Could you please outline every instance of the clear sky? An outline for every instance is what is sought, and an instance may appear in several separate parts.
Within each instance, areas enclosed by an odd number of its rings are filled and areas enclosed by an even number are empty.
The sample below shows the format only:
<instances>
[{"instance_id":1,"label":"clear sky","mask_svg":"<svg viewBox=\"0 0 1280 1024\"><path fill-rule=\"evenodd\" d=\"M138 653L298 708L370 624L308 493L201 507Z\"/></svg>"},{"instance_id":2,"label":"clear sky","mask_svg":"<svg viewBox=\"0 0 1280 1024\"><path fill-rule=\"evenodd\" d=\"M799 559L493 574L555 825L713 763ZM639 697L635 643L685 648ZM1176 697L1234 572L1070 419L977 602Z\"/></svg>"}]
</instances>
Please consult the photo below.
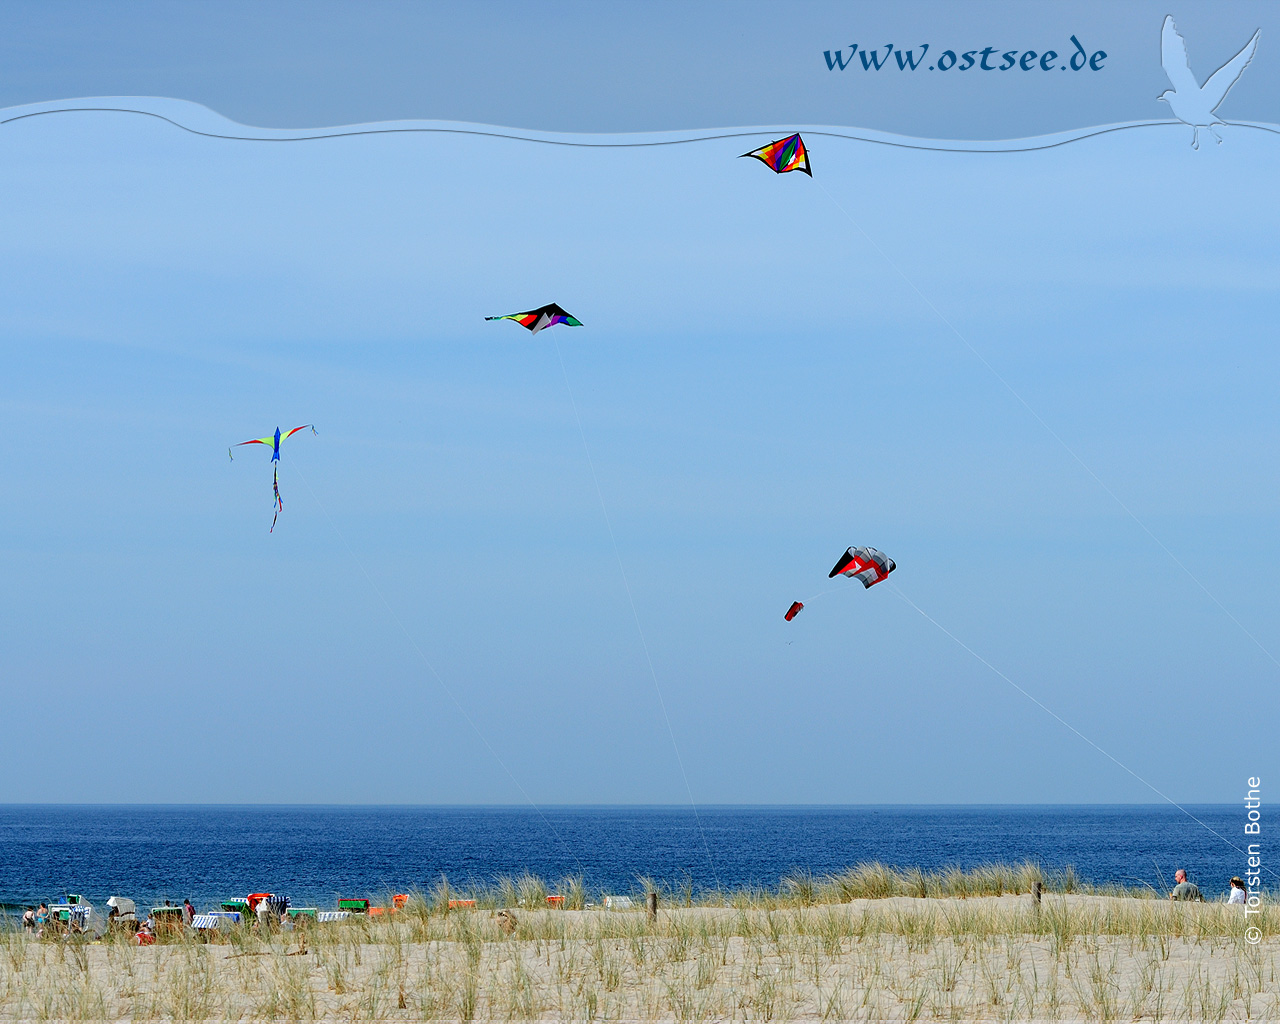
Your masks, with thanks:
<instances>
[{"instance_id":1,"label":"clear sky","mask_svg":"<svg viewBox=\"0 0 1280 1024\"><path fill-rule=\"evenodd\" d=\"M900 592L1103 749L1178 801L1236 800L1250 775L1272 775L1278 666L1277 586L1276 205L1280 136L1234 127L1196 153L1182 125L1133 130L1026 155L926 153L813 137L814 180L740 159L741 139L648 149L582 150L461 136L402 135L269 145L204 139L131 115L73 114L0 126L0 348L0 667L9 740L0 753L0 801L685 802L688 796L658 699L659 688L697 801L772 803L1155 801L1155 795L985 667L886 587L825 579L846 545L873 544L897 560ZM309 421L319 428L286 441L279 477L285 508L272 535L269 453L227 445ZM586 324L537 334L482 317L558 301ZM1211 71L1261 22L1244 6L1228 8ZM458 92L387 116L461 116ZM1237 87L1241 99L1277 67L1262 50ZM1143 74L1161 89L1155 14ZM588 463L558 357L562 356L594 465ZM1168 116L1146 99L1120 120ZM829 590L786 624L787 604ZM653 660L651 677L619 559ZM744 125L778 118L725 109ZM63 5L74 36L84 9Z\"/></svg>"}]
</instances>

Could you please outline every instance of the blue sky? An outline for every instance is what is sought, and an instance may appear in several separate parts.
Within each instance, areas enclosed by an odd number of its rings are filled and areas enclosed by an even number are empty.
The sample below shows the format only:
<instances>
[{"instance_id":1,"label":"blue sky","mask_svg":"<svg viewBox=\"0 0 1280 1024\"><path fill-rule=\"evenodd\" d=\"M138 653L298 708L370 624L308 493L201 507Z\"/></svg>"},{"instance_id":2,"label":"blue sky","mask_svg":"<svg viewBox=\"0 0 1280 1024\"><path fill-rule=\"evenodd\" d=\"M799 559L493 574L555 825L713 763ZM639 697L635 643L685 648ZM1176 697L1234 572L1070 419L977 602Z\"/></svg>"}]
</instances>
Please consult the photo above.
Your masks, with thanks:
<instances>
[{"instance_id":1,"label":"blue sky","mask_svg":"<svg viewBox=\"0 0 1280 1024\"><path fill-rule=\"evenodd\" d=\"M1153 795L960 648L889 590L829 585L825 574L847 544L874 544L897 560L900 591L1091 739L1178 801L1235 800L1249 775L1270 775L1277 666L1035 419L1045 422L1270 652L1280 651L1276 626L1275 210L1261 198L1276 178L1280 139L1241 128L1195 153L1183 127L1140 129L1027 155L919 153L833 139L811 140L816 179L771 175L734 140L658 149L580 150L493 139L405 135L268 146L196 138L130 115L72 114L5 125L0 222L0 478L0 652L11 735L0 760L0 800L408 802L683 802L688 799L617 561L621 559L692 791L698 802L1152 801ZM272 535L269 456L227 444L307 421L319 429L288 440L280 472L285 509ZM586 324L536 335L482 317L558 300ZM925 295L1035 412L1025 409L919 296ZM593 480L559 362L562 356L595 468ZM787 625L786 605L830 588Z\"/></svg>"}]
</instances>

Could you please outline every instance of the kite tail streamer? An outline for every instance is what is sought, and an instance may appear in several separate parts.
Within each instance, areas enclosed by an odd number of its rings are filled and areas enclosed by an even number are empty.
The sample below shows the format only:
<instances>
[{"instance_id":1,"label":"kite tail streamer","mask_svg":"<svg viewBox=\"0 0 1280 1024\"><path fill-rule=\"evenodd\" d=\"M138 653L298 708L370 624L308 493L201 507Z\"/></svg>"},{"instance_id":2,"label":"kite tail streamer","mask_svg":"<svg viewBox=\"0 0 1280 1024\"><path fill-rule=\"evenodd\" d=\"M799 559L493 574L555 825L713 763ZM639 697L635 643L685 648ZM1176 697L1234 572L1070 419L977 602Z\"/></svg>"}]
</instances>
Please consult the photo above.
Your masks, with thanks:
<instances>
[{"instance_id":1,"label":"kite tail streamer","mask_svg":"<svg viewBox=\"0 0 1280 1024\"><path fill-rule=\"evenodd\" d=\"M278 465L273 465L273 489L275 501L274 508L273 521L269 533L273 532L278 518L279 512L284 508L278 487Z\"/></svg>"}]
</instances>

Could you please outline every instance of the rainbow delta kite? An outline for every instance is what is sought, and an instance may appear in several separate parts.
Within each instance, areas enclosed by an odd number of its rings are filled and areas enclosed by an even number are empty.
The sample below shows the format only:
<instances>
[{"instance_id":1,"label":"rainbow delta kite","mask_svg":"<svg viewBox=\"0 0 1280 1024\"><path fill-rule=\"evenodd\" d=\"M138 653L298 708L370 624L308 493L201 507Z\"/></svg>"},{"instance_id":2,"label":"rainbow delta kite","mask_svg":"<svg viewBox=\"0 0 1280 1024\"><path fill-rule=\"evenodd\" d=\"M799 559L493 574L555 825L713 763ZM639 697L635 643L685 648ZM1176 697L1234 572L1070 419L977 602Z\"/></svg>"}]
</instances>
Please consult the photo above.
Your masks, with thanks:
<instances>
[{"instance_id":1,"label":"rainbow delta kite","mask_svg":"<svg viewBox=\"0 0 1280 1024\"><path fill-rule=\"evenodd\" d=\"M557 304L552 303L533 310L499 316L485 317L486 321L507 319L515 321L534 334L546 327L561 324L573 327L582 326L582 323Z\"/></svg>"},{"instance_id":2,"label":"rainbow delta kite","mask_svg":"<svg viewBox=\"0 0 1280 1024\"><path fill-rule=\"evenodd\" d=\"M255 444L272 446L274 509L273 520L269 532L273 532L279 513L284 508L278 487L278 465L280 457L280 445L283 440L302 430L310 428L314 436L316 432L313 425L308 424L296 427L287 432L282 434L280 428L276 428L274 435L242 442L232 447ZM229 457L233 459L232 448L228 448Z\"/></svg>"},{"instance_id":3,"label":"rainbow delta kite","mask_svg":"<svg viewBox=\"0 0 1280 1024\"><path fill-rule=\"evenodd\" d=\"M797 133L740 156L755 157L764 163L777 174L800 171L812 177L807 150L801 136Z\"/></svg>"}]
</instances>

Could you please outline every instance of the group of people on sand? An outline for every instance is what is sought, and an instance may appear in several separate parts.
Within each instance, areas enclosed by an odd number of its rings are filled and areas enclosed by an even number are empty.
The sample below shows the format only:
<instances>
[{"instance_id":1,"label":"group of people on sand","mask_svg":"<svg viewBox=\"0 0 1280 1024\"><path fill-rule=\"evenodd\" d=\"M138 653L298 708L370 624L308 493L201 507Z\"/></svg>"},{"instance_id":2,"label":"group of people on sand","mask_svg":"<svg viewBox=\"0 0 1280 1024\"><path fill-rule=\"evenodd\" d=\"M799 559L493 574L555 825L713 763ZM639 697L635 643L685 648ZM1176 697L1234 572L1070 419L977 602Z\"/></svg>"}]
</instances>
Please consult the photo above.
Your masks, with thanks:
<instances>
[{"instance_id":1,"label":"group of people on sand","mask_svg":"<svg viewBox=\"0 0 1280 1024\"><path fill-rule=\"evenodd\" d=\"M38 938L43 935L48 916L48 910L46 904L40 903L38 908L26 907L22 919L24 931L34 932Z\"/></svg>"},{"instance_id":2,"label":"group of people on sand","mask_svg":"<svg viewBox=\"0 0 1280 1024\"><path fill-rule=\"evenodd\" d=\"M157 927L153 912L144 921L137 925L134 940L138 945L150 945L154 943ZM189 899L184 899L182 906L184 925L190 925L194 919L195 913L194 908ZM117 909L113 907L109 916L109 923L117 917ZM167 899L163 905L167 908L175 906Z\"/></svg>"},{"instance_id":3,"label":"group of people on sand","mask_svg":"<svg viewBox=\"0 0 1280 1024\"><path fill-rule=\"evenodd\" d=\"M1188 880L1186 871L1180 868L1175 871L1175 885L1169 896L1169 900L1178 901L1204 902L1204 897L1196 884ZM37 938L43 937L49 920L49 911L46 903L40 903L37 908L27 907L22 918L23 929ZM286 912L281 911L278 921L269 902L263 899L256 909L257 927L263 930L273 927L292 928ZM1245 905L1247 901L1247 889L1241 877L1232 877L1229 881L1229 895L1226 902L1230 905ZM156 925L153 916L149 914L145 921L137 925L137 941L141 944L148 945L155 941ZM194 916L194 908L189 899L183 899L183 924L191 925ZM113 906L108 915L108 923L115 923L119 910ZM165 900L165 907L173 906L172 902Z\"/></svg>"},{"instance_id":4,"label":"group of people on sand","mask_svg":"<svg viewBox=\"0 0 1280 1024\"><path fill-rule=\"evenodd\" d=\"M74 919L63 925L55 920L51 921L49 907L43 902L34 908L27 906L22 917L23 931L38 939L45 936L48 929L52 928L56 934L74 934L80 932L80 926ZM108 928L125 928L135 933L138 944L149 945L155 941L156 923L153 915L149 913L144 922L139 922L132 911L122 915L118 906L112 905L107 915ZM184 924L191 925L195 914L194 908L189 899L184 899L182 906ZM166 908L175 906L169 899L163 904Z\"/></svg>"},{"instance_id":5,"label":"group of people on sand","mask_svg":"<svg viewBox=\"0 0 1280 1024\"><path fill-rule=\"evenodd\" d=\"M51 923L50 912L47 905L42 902L36 908L26 907L22 917L22 924L24 932L32 934L37 939L45 937L47 931L51 929L57 934L70 934L80 931L77 922L68 922L64 928L55 921Z\"/></svg>"},{"instance_id":6,"label":"group of people on sand","mask_svg":"<svg viewBox=\"0 0 1280 1024\"><path fill-rule=\"evenodd\" d=\"M1175 885L1169 896L1170 901L1189 901L1204 902L1204 897L1196 884L1188 880L1185 869L1178 869L1175 873ZM1242 879L1238 877L1232 877L1229 881L1229 896L1227 900L1228 904L1246 905L1247 901L1247 889Z\"/></svg>"}]
</instances>

